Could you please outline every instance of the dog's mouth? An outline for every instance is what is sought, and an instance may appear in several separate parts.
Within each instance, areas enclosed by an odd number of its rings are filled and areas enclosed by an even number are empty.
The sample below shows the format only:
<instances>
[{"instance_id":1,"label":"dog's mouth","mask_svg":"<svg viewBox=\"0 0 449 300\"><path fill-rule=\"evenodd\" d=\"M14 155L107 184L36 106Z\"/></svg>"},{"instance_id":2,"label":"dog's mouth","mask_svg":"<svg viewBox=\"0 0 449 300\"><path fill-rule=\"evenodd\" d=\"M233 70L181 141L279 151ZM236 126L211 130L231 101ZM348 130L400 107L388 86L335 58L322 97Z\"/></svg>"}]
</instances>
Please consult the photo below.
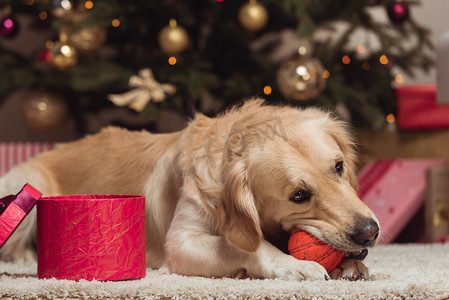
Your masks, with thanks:
<instances>
[{"instance_id":1,"label":"dog's mouth","mask_svg":"<svg viewBox=\"0 0 449 300\"><path fill-rule=\"evenodd\" d=\"M365 248L357 251L352 251L348 252L346 258L351 259L361 260L365 259L365 258L368 254L368 250L369 249Z\"/></svg>"},{"instance_id":2,"label":"dog's mouth","mask_svg":"<svg viewBox=\"0 0 449 300\"><path fill-rule=\"evenodd\" d=\"M352 259L361 260L365 259L368 254L368 248L357 248L351 247L353 248L342 247L338 245L334 242L334 243L328 241L327 239L323 238L323 241L328 244L331 245L337 249L339 249L344 251L347 253L346 258L348 259Z\"/></svg>"}]
</instances>

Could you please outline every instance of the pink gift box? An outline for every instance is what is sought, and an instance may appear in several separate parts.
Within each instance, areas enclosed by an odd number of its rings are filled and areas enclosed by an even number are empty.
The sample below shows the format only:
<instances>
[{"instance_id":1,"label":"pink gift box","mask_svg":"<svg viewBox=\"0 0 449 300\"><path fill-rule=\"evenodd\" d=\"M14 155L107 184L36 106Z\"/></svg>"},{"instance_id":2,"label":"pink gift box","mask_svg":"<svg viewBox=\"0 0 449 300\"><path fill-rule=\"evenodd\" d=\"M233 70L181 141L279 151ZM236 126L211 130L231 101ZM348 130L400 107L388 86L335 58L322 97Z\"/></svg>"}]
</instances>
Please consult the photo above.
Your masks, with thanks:
<instances>
[{"instance_id":1,"label":"pink gift box","mask_svg":"<svg viewBox=\"0 0 449 300\"><path fill-rule=\"evenodd\" d=\"M118 280L142 278L146 275L145 240L145 200L144 196L119 195L77 195L69 196L44 197L37 202L38 250L38 277L77 280Z\"/></svg>"},{"instance_id":2,"label":"pink gift box","mask_svg":"<svg viewBox=\"0 0 449 300\"><path fill-rule=\"evenodd\" d=\"M404 160L396 159L394 160L381 160L369 164L359 173L359 189L358 194L361 199L375 214L379 220L382 232L383 232L380 242L382 244L392 243L402 230L417 212L419 208L423 206L425 199L426 175L426 171L428 167L443 165L445 161L439 160L418 160L412 159Z\"/></svg>"}]
</instances>

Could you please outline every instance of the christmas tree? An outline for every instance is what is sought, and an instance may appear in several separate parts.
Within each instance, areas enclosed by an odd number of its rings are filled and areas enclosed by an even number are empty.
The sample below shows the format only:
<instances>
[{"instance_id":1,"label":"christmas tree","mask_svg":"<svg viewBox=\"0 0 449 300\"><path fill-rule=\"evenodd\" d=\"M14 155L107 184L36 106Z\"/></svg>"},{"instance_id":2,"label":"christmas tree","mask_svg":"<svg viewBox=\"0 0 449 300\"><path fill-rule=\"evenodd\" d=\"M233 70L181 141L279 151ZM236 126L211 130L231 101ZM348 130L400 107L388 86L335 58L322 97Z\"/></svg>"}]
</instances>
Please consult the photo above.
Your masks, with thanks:
<instances>
[{"instance_id":1,"label":"christmas tree","mask_svg":"<svg viewBox=\"0 0 449 300\"><path fill-rule=\"evenodd\" d=\"M26 58L0 43L0 67L3 75L0 84L0 102L15 90L30 89L25 111L27 121L37 129L51 129L65 118L66 111L77 120L81 132L87 129L83 126L85 111L94 113L115 105L123 105L125 110L133 110L147 118L149 123L157 121L161 111L168 110L190 118L195 110L211 116L250 96L262 96L270 102L286 102L300 106L314 105L325 107L350 116L350 120L357 126L380 127L385 123L386 116L395 113L394 82L402 79L394 67L411 74L418 68L427 70L433 63L428 50L433 47L427 30L415 22L410 11L419 1L381 0L340 1L330 0L253 0L247 1L215 0L157 1L137 0L133 1L117 0L2 0L0 6L3 11L0 22L1 40L13 39L18 30L26 30L15 16L25 14L34 20L33 27L53 32L53 38L41 46L41 51ZM369 11L382 8L389 19L388 24L377 21ZM350 41L355 32L363 32L366 37L357 47L350 47ZM373 41L380 45L372 48ZM410 46L403 46L408 39Z\"/></svg>"}]
</instances>

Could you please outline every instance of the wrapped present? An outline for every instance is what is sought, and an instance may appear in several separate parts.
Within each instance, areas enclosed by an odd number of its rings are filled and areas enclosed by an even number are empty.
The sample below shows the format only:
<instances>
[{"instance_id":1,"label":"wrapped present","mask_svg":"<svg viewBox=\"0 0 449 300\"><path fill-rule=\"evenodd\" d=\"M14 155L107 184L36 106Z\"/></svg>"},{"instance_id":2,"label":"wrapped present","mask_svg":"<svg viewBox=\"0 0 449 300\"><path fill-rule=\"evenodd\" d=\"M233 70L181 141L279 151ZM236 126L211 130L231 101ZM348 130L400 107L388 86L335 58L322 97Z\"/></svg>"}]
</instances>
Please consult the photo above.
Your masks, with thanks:
<instances>
[{"instance_id":1,"label":"wrapped present","mask_svg":"<svg viewBox=\"0 0 449 300\"><path fill-rule=\"evenodd\" d=\"M146 276L145 223L145 197L130 195L85 195L42 197L41 193L27 183L18 194L5 197L0 200L0 248L37 203L37 224L38 278L43 279L50 278L76 280L120 280L141 278Z\"/></svg>"},{"instance_id":2,"label":"wrapped present","mask_svg":"<svg viewBox=\"0 0 449 300\"><path fill-rule=\"evenodd\" d=\"M398 113L398 125L400 129L438 129L449 128L449 105L438 105L436 99L436 85L414 85L412 86L400 86L396 88Z\"/></svg>"},{"instance_id":3,"label":"wrapped present","mask_svg":"<svg viewBox=\"0 0 449 300\"><path fill-rule=\"evenodd\" d=\"M83 279L90 280L119 280L141 278L146 276L145 227L145 200L144 196L120 195L76 195L69 196L44 197L39 200L37 206L38 252L38 277L77 280Z\"/></svg>"},{"instance_id":4,"label":"wrapped present","mask_svg":"<svg viewBox=\"0 0 449 300\"><path fill-rule=\"evenodd\" d=\"M380 243L386 244L393 242L420 208L422 208L425 202L426 174L426 170L430 167L443 165L445 161L439 160L406 160L397 159L393 160L381 160L369 164L359 173L359 196L375 214L379 220L382 232L383 232Z\"/></svg>"},{"instance_id":5,"label":"wrapped present","mask_svg":"<svg viewBox=\"0 0 449 300\"><path fill-rule=\"evenodd\" d=\"M447 166L430 167L427 171L426 206L425 205L426 219L426 237L428 242L436 242L434 241L444 242L449 241L449 167Z\"/></svg>"},{"instance_id":6,"label":"wrapped present","mask_svg":"<svg viewBox=\"0 0 449 300\"><path fill-rule=\"evenodd\" d=\"M0 143L0 177L7 173L10 169L19 164L31 158L41 152L44 152L53 149L54 144L50 143L38 142L23 142L19 143Z\"/></svg>"},{"instance_id":7,"label":"wrapped present","mask_svg":"<svg viewBox=\"0 0 449 300\"><path fill-rule=\"evenodd\" d=\"M17 195L11 195L0 199L0 248L4 244L30 211L42 194L29 184L26 184Z\"/></svg>"}]
</instances>

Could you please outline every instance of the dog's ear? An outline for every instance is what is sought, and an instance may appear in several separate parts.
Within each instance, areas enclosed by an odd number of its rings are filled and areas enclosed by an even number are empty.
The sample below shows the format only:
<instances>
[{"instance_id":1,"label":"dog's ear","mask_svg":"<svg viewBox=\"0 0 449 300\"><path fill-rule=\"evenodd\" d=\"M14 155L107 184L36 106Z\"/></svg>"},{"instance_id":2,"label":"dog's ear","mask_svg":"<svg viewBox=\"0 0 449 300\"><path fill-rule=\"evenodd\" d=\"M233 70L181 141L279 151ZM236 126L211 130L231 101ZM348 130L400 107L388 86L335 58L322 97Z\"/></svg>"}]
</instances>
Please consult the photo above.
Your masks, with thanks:
<instances>
[{"instance_id":1,"label":"dog's ear","mask_svg":"<svg viewBox=\"0 0 449 300\"><path fill-rule=\"evenodd\" d=\"M258 212L256 207L255 200L250 188L247 175L247 170L245 165L241 158L235 158L229 161L230 157L224 159L223 174L223 189L221 195L219 210L220 212L220 223L222 232L229 243L246 252L252 252L256 250L261 242L262 236Z\"/></svg>"}]
</instances>

